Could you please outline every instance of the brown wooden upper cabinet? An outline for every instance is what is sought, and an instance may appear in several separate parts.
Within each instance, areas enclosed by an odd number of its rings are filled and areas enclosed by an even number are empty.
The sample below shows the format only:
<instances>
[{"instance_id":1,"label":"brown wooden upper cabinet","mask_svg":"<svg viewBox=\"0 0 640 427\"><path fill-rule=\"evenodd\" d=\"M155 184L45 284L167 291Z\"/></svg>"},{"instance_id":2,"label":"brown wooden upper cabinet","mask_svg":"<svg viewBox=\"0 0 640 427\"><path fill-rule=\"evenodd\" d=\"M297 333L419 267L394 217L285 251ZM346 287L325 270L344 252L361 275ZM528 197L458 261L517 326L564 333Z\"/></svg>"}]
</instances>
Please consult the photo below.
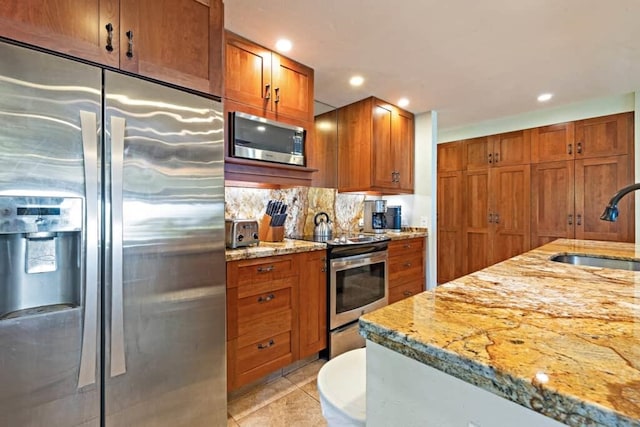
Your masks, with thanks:
<instances>
[{"instance_id":1,"label":"brown wooden upper cabinet","mask_svg":"<svg viewBox=\"0 0 640 427\"><path fill-rule=\"evenodd\" d=\"M371 97L338 109L338 187L340 191L375 191L389 194L400 193L412 193L414 189L414 115L376 97Z\"/></svg>"},{"instance_id":2,"label":"brown wooden upper cabinet","mask_svg":"<svg viewBox=\"0 0 640 427\"><path fill-rule=\"evenodd\" d=\"M222 53L223 7L221 0L58 0L54 1L38 0L0 0L0 36L98 63L203 92L221 95L222 87Z\"/></svg>"},{"instance_id":3,"label":"brown wooden upper cabinet","mask_svg":"<svg viewBox=\"0 0 640 427\"><path fill-rule=\"evenodd\" d=\"M313 69L278 54L268 49L231 32L225 31L225 52L226 57L225 66L225 98L260 109L266 117L281 115L313 123L313 96L314 74Z\"/></svg>"},{"instance_id":4,"label":"brown wooden upper cabinet","mask_svg":"<svg viewBox=\"0 0 640 427\"><path fill-rule=\"evenodd\" d=\"M532 129L532 138L531 155L533 163L538 163L552 161L580 159L629 154L633 143L630 137L633 133L633 112L612 115L541 127Z\"/></svg>"},{"instance_id":5,"label":"brown wooden upper cabinet","mask_svg":"<svg viewBox=\"0 0 640 427\"><path fill-rule=\"evenodd\" d=\"M469 139L464 142L464 162L466 170L484 169L488 167L513 166L517 165L530 164L530 158L531 130L527 129L525 130L515 131L506 133Z\"/></svg>"}]
</instances>

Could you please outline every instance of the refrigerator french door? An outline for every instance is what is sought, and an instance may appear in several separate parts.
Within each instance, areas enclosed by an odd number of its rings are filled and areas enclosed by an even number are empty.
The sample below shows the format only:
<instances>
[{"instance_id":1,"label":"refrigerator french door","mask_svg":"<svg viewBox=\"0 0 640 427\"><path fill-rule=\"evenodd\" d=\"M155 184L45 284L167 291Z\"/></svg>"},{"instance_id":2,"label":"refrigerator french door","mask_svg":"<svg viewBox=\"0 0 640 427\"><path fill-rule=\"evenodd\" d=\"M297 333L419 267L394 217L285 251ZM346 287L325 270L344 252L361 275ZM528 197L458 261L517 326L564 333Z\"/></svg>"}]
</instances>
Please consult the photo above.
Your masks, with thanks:
<instances>
[{"instance_id":1,"label":"refrigerator french door","mask_svg":"<svg viewBox=\"0 0 640 427\"><path fill-rule=\"evenodd\" d=\"M0 43L0 425L23 426L173 426L224 425L226 418L223 114L219 101L7 43Z\"/></svg>"}]
</instances>

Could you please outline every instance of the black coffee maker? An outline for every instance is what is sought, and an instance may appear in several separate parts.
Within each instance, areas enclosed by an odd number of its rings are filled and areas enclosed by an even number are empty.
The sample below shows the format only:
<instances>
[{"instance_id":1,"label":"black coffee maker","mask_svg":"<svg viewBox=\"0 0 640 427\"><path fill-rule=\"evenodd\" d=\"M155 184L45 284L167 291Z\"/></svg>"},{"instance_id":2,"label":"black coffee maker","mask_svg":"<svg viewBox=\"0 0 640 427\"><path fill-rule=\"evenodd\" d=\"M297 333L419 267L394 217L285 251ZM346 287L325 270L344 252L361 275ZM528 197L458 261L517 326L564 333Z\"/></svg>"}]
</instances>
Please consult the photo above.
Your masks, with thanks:
<instances>
[{"instance_id":1,"label":"black coffee maker","mask_svg":"<svg viewBox=\"0 0 640 427\"><path fill-rule=\"evenodd\" d=\"M386 223L387 231L396 232L401 232L401 222L402 224L401 215L401 206L387 206L386 213Z\"/></svg>"}]
</instances>

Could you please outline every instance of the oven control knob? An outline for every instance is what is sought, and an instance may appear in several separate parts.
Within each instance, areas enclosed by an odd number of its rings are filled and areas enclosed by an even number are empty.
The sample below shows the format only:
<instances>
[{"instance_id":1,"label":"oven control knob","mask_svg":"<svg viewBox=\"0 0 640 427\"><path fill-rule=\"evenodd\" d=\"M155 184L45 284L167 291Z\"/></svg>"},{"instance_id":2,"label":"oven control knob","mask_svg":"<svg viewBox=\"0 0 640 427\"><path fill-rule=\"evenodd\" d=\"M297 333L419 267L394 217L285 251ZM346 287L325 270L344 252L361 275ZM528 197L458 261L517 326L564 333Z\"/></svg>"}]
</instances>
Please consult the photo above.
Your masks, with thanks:
<instances>
[{"instance_id":1,"label":"oven control knob","mask_svg":"<svg viewBox=\"0 0 640 427\"><path fill-rule=\"evenodd\" d=\"M254 232L253 234L253 238L254 240L258 240L259 237L257 232Z\"/></svg>"},{"instance_id":2,"label":"oven control knob","mask_svg":"<svg viewBox=\"0 0 640 427\"><path fill-rule=\"evenodd\" d=\"M241 234L238 234L237 236L237 240L238 242L242 242L244 238L245 237Z\"/></svg>"}]
</instances>

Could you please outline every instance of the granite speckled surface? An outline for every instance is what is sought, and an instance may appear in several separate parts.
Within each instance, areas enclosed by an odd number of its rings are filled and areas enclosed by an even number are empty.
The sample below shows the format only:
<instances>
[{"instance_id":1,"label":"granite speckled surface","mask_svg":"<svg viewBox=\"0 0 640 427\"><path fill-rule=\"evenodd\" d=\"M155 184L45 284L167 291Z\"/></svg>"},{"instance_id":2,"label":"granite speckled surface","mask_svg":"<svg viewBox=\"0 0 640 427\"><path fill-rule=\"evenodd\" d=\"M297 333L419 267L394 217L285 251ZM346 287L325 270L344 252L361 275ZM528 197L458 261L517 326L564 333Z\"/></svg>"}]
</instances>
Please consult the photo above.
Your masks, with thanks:
<instances>
[{"instance_id":1,"label":"granite speckled surface","mask_svg":"<svg viewBox=\"0 0 640 427\"><path fill-rule=\"evenodd\" d=\"M571 265L550 261L552 254L575 253L640 259L640 245L624 243L585 241L562 239L503 262L365 315L360 320L361 334L372 341L571 426L640 426L640 272Z\"/></svg>"},{"instance_id":2,"label":"granite speckled surface","mask_svg":"<svg viewBox=\"0 0 640 427\"><path fill-rule=\"evenodd\" d=\"M257 246L253 246L235 249L225 249L226 261L233 261L237 260L258 258L296 253L306 252L318 250L325 250L327 246L323 243L318 243L299 240L287 239L285 238L283 242L262 242Z\"/></svg>"},{"instance_id":3,"label":"granite speckled surface","mask_svg":"<svg viewBox=\"0 0 640 427\"><path fill-rule=\"evenodd\" d=\"M235 249L226 249L226 261L231 261L245 259L249 259L294 253L297 253L327 249L325 244L285 238L283 242L260 242L258 246L253 246ZM400 240L427 236L427 228L406 228L411 231L395 233L386 233L392 240Z\"/></svg>"}]
</instances>

